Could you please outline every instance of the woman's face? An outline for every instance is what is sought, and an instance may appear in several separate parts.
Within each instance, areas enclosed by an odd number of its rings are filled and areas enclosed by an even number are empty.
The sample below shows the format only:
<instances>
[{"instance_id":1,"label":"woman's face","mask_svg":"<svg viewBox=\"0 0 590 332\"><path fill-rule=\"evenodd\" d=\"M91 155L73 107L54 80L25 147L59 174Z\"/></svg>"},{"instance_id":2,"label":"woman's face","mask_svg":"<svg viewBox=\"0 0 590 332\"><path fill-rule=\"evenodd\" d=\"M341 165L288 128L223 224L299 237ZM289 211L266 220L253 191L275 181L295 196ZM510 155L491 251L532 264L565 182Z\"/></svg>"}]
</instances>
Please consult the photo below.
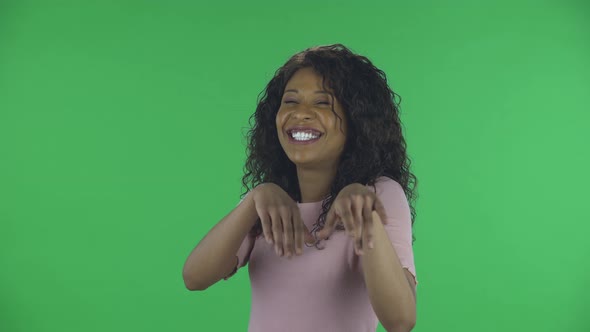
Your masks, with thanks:
<instances>
[{"instance_id":1,"label":"woman's face","mask_svg":"<svg viewBox=\"0 0 590 332\"><path fill-rule=\"evenodd\" d=\"M280 143L290 160L298 166L311 167L336 167L343 150L346 139L347 123L342 107L336 98L331 98L332 91L322 91L322 77L317 74L310 68L302 68L295 73L287 83L276 118L276 124ZM342 126L340 121L332 111L332 102L334 102L334 110L343 121Z\"/></svg>"}]
</instances>

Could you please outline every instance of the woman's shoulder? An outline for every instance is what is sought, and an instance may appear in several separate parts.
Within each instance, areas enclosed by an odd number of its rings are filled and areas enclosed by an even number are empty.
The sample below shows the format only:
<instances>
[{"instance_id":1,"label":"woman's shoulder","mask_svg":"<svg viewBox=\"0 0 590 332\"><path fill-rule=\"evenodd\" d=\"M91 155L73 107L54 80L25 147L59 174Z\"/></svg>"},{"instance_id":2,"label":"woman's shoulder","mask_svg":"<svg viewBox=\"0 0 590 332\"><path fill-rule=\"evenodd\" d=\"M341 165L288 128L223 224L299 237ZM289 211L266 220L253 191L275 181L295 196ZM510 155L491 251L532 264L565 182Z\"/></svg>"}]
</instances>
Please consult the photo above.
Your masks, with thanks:
<instances>
[{"instance_id":1,"label":"woman's shoulder","mask_svg":"<svg viewBox=\"0 0 590 332\"><path fill-rule=\"evenodd\" d=\"M385 176L381 176L376 179L374 186L376 190L376 194L380 194L397 195L401 194L405 196L403 187L395 180L389 177Z\"/></svg>"},{"instance_id":2,"label":"woman's shoulder","mask_svg":"<svg viewBox=\"0 0 590 332\"><path fill-rule=\"evenodd\" d=\"M400 183L393 179L384 176L379 178L375 181L376 194L379 199L384 205L388 217L391 218L403 220L411 220L411 214L407 198L404 190Z\"/></svg>"}]
</instances>

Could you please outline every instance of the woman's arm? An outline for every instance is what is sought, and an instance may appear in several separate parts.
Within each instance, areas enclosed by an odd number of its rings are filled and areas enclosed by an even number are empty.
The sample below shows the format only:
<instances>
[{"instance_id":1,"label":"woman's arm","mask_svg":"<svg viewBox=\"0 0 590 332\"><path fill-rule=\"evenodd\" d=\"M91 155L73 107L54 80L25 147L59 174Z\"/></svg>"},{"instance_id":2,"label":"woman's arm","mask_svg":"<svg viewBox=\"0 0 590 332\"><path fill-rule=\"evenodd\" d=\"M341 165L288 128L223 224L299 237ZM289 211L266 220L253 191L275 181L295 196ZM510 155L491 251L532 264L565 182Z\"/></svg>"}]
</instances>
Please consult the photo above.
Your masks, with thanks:
<instances>
[{"instance_id":1,"label":"woman's arm","mask_svg":"<svg viewBox=\"0 0 590 332\"><path fill-rule=\"evenodd\" d=\"M226 216L214 226L192 251L186 261L183 268L183 277L185 285L189 290L204 290L230 274L236 267L236 254L241 244L258 218L252 195L248 194L241 203Z\"/></svg>"},{"instance_id":2,"label":"woman's arm","mask_svg":"<svg viewBox=\"0 0 590 332\"><path fill-rule=\"evenodd\" d=\"M385 329L390 332L397 331L411 331L416 321L416 305L415 286L413 277L401 264L377 212L372 212L373 219L373 249L364 250L361 257L363 274L372 306L379 320Z\"/></svg>"}]
</instances>

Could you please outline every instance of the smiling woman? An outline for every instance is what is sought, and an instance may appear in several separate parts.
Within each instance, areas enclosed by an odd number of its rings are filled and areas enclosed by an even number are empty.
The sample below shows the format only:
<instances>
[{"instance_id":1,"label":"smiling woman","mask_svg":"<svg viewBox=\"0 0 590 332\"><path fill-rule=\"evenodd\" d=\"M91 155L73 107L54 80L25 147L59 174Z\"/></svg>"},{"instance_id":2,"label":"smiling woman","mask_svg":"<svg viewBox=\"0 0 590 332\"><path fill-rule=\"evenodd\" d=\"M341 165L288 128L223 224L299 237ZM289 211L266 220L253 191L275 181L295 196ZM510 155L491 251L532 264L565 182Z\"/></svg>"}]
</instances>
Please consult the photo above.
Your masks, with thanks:
<instances>
[{"instance_id":1,"label":"smiling woman","mask_svg":"<svg viewBox=\"0 0 590 332\"><path fill-rule=\"evenodd\" d=\"M295 55L280 68L267 86L252 118L253 126L249 133L248 155L243 180L245 191L241 202L204 237L187 258L183 272L186 287L191 290L203 290L222 279L227 279L241 267L249 263L252 300L249 331L375 331L378 321L389 331L410 331L416 322L416 275L412 245L412 231L416 178L411 172L394 92L387 86L385 74L364 57L353 53L342 44L310 48Z\"/></svg>"},{"instance_id":2,"label":"smiling woman","mask_svg":"<svg viewBox=\"0 0 590 332\"><path fill-rule=\"evenodd\" d=\"M291 77L286 86L281 105L276 116L277 133L282 147L289 159L298 166L299 172L304 172L311 167L320 167L330 172L327 178L334 178L346 139L346 117L338 100L329 92L322 90L322 77L311 68L307 67L299 70ZM319 200L323 197L305 197L309 201Z\"/></svg>"}]
</instances>

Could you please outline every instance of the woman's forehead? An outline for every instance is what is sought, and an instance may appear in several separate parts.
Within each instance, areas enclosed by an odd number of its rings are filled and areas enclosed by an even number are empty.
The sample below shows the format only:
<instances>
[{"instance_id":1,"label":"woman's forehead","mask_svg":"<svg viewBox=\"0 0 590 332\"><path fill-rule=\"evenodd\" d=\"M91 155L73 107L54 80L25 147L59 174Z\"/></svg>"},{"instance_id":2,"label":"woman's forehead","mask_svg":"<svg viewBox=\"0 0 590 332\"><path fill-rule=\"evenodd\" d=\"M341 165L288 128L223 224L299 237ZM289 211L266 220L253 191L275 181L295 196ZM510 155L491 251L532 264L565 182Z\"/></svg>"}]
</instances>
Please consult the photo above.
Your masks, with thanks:
<instances>
[{"instance_id":1,"label":"woman's forehead","mask_svg":"<svg viewBox=\"0 0 590 332\"><path fill-rule=\"evenodd\" d=\"M291 92L296 93L305 92L329 94L333 94L333 91L329 85L328 82L324 82L323 76L319 74L310 68L303 68L295 72L288 81L284 89L284 93Z\"/></svg>"}]
</instances>

